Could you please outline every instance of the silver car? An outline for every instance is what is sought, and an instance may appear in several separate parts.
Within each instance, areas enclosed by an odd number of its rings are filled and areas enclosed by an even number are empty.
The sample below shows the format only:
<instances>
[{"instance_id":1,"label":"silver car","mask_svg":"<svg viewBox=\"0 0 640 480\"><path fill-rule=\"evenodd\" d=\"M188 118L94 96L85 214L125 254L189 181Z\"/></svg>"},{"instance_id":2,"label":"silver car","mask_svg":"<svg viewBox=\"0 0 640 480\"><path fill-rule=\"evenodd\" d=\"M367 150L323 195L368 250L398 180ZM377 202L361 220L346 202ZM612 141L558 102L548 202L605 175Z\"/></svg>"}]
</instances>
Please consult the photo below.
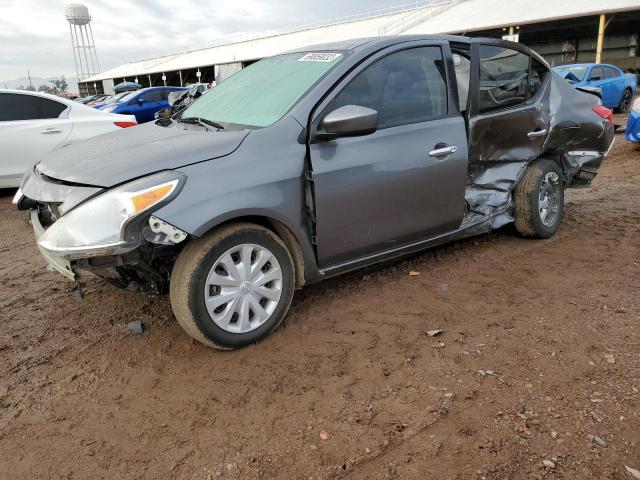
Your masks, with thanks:
<instances>
[{"instance_id":1,"label":"silver car","mask_svg":"<svg viewBox=\"0 0 640 480\"><path fill-rule=\"evenodd\" d=\"M588 186L613 142L613 127L597 97L574 89L551 71L543 59L522 45L498 40L443 36L402 36L358 40L317 46L267 58L235 74L174 117L73 145L46 156L24 180L15 200L17 207L30 213L39 248L50 265L80 285L87 270L115 285L157 295L169 291L174 314L186 332L198 341L217 348L234 349L258 341L276 329L284 319L296 288L394 257L515 223L516 230L525 237L548 238L556 232L563 214L564 188Z\"/></svg>"}]
</instances>

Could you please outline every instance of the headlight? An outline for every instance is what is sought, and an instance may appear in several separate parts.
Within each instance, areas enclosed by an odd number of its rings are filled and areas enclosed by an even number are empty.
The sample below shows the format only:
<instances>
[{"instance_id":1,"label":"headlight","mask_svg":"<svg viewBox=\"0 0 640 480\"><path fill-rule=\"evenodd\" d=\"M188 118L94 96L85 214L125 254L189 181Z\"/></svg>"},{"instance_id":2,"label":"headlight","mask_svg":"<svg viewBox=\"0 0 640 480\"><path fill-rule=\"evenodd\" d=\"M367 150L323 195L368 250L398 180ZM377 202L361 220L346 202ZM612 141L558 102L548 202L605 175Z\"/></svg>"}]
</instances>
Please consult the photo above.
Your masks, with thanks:
<instances>
[{"instance_id":1,"label":"headlight","mask_svg":"<svg viewBox=\"0 0 640 480\"><path fill-rule=\"evenodd\" d=\"M120 254L136 248L140 241L140 231L128 231L127 226L144 213L150 213L172 198L184 182L184 175L171 171L166 171L130 182L101 194L72 210L50 226L38 240L39 246L55 255L73 259L95 256Z\"/></svg>"},{"instance_id":2,"label":"headlight","mask_svg":"<svg viewBox=\"0 0 640 480\"><path fill-rule=\"evenodd\" d=\"M638 99L637 97L633 104L632 108L633 112L640 114L640 96Z\"/></svg>"}]
</instances>

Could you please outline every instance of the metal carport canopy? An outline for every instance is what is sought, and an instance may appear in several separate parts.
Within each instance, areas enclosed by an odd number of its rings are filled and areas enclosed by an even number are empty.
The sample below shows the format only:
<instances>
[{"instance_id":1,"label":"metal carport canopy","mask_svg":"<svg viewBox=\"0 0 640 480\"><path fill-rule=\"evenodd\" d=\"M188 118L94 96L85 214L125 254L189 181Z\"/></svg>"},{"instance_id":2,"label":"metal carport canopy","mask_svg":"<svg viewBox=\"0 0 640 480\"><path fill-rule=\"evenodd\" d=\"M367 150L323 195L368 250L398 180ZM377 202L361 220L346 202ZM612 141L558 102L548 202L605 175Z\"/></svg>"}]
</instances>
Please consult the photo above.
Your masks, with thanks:
<instances>
[{"instance_id":1,"label":"metal carport canopy","mask_svg":"<svg viewBox=\"0 0 640 480\"><path fill-rule=\"evenodd\" d=\"M408 28L401 33L405 34L456 33L512 26L640 9L640 0L454 0L443 5L439 4L387 15L269 36L240 42L193 50L125 64L89 78L86 82L117 78L128 78L136 76L190 69L210 65L219 65L262 58L309 45L363 37L377 36L386 27L404 19Z\"/></svg>"}]
</instances>

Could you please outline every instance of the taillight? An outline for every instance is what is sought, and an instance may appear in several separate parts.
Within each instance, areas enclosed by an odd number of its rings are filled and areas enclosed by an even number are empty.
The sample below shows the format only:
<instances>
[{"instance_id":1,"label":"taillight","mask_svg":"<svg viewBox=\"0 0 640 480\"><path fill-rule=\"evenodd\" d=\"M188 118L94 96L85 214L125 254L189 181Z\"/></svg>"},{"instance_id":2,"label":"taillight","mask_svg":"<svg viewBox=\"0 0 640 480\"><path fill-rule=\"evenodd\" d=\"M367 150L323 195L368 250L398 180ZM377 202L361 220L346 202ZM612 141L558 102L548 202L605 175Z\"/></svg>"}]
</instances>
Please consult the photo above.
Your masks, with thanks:
<instances>
[{"instance_id":1,"label":"taillight","mask_svg":"<svg viewBox=\"0 0 640 480\"><path fill-rule=\"evenodd\" d=\"M612 110L601 105L597 105L592 108L592 109L596 114L605 119L610 123L613 128L614 126L614 119Z\"/></svg>"},{"instance_id":2,"label":"taillight","mask_svg":"<svg viewBox=\"0 0 640 480\"><path fill-rule=\"evenodd\" d=\"M136 122L126 121L117 121L113 124L121 128L125 128L132 127L138 125Z\"/></svg>"}]
</instances>

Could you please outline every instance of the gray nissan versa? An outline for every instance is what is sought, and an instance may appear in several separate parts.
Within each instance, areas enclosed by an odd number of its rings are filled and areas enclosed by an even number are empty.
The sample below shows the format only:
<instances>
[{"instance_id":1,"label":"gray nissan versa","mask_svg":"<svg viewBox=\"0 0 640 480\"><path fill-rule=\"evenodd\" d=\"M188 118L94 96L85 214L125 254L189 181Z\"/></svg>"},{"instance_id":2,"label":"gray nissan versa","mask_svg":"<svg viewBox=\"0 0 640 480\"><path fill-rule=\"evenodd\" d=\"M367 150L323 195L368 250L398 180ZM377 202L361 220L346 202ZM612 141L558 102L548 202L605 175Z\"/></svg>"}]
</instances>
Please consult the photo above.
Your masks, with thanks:
<instances>
[{"instance_id":1,"label":"gray nissan versa","mask_svg":"<svg viewBox=\"0 0 640 480\"><path fill-rule=\"evenodd\" d=\"M551 71L543 59L522 45L498 40L443 36L403 36L356 40L312 47L264 59L237 73L172 118L108 134L58 150L41 161L25 179L14 201L19 209L29 211L39 248L50 265L80 285L87 270L115 285L148 293L169 293L174 314L187 333L204 344L225 349L241 347L265 337L283 321L296 288L376 262L453 240L490 231L512 222L521 235L548 239L561 224L565 188L588 186L613 143L613 128L597 96L576 90Z\"/></svg>"}]
</instances>

